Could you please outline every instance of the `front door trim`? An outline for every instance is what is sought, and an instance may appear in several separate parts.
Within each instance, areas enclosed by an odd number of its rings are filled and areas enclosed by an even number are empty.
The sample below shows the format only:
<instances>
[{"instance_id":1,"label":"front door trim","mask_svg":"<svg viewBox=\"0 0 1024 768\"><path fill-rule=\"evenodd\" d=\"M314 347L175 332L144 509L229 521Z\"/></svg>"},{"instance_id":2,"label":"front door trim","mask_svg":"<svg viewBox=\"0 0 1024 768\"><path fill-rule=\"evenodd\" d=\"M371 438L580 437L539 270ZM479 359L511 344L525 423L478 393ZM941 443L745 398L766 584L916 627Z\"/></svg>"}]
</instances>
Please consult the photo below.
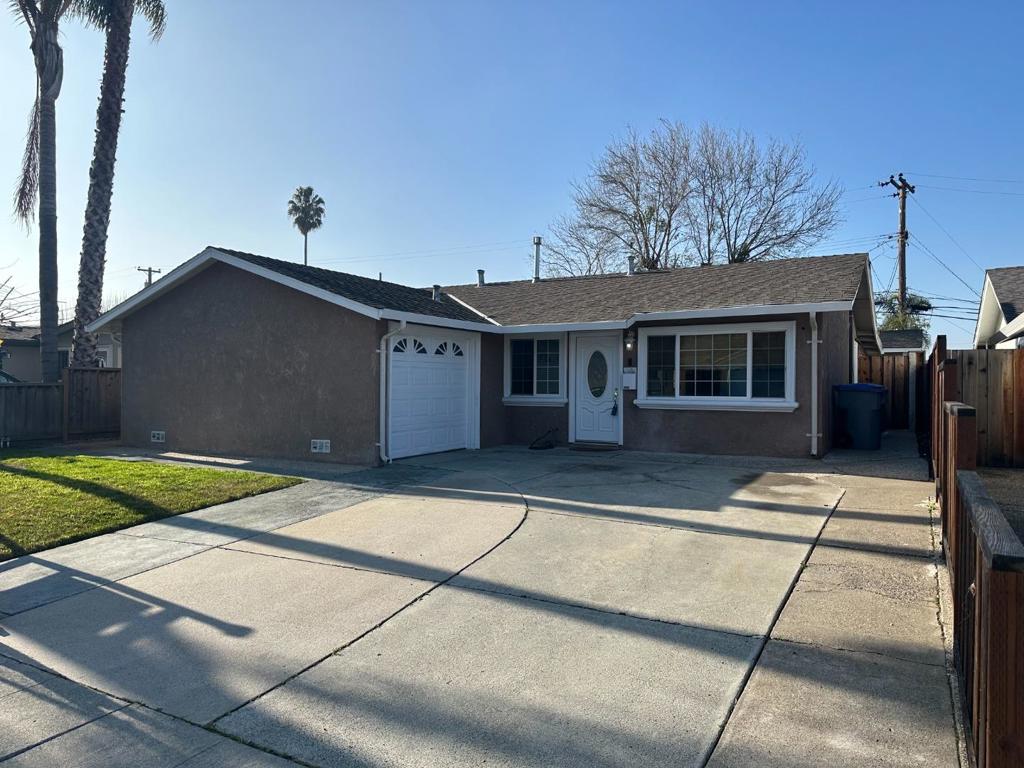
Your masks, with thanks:
<instances>
[{"instance_id":1,"label":"front door trim","mask_svg":"<svg viewBox=\"0 0 1024 768\"><path fill-rule=\"evenodd\" d=\"M576 392L578 375L586 376L586 371L577 371L576 360L578 352L578 339L583 338L608 338L614 340L615 356L609 363L609 385L617 388L619 393L617 427L617 445L624 445L624 395L622 387L622 332L596 331L569 332L568 367L568 443L576 443Z\"/></svg>"}]
</instances>

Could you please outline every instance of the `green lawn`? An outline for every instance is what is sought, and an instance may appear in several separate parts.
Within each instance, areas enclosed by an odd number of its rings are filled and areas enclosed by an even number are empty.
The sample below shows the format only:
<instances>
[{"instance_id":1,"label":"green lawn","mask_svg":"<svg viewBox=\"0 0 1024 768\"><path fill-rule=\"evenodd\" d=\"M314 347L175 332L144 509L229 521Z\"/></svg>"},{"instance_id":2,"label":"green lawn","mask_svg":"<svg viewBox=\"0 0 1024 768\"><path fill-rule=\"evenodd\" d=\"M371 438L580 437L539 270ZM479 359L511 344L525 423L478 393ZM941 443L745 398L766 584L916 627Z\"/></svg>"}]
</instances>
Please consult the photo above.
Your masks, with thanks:
<instances>
[{"instance_id":1,"label":"green lawn","mask_svg":"<svg viewBox=\"0 0 1024 768\"><path fill-rule=\"evenodd\" d=\"M44 549L144 522L195 510L220 503L294 485L299 479L246 472L190 467L145 461L125 461L84 456L37 456L14 455L0 458L0 560Z\"/></svg>"}]
</instances>

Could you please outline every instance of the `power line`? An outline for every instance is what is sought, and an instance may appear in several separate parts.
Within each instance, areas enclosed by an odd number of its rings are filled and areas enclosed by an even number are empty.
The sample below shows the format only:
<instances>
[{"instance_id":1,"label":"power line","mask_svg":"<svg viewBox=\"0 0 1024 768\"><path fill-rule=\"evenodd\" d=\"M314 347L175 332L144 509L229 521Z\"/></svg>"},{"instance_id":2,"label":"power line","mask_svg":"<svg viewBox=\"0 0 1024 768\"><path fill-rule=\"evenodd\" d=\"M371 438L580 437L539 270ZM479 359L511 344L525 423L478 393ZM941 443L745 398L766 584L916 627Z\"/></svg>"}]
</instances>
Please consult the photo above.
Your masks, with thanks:
<instances>
[{"instance_id":1,"label":"power line","mask_svg":"<svg viewBox=\"0 0 1024 768\"><path fill-rule=\"evenodd\" d=\"M946 175L942 175L919 173L914 172L912 175L940 179L986 183L1024 184L1024 180L1016 179L1000 179L973 177L965 177Z\"/></svg>"},{"instance_id":2,"label":"power line","mask_svg":"<svg viewBox=\"0 0 1024 768\"><path fill-rule=\"evenodd\" d=\"M977 268L983 272L987 271L967 252L967 251L938 220L938 219L929 212L915 197L913 200L922 210L957 247Z\"/></svg>"},{"instance_id":3,"label":"power line","mask_svg":"<svg viewBox=\"0 0 1024 768\"><path fill-rule=\"evenodd\" d=\"M999 190L986 190L928 185L917 185L924 189L927 189L966 193L1020 197L1024 197L1024 192L1018 192Z\"/></svg>"},{"instance_id":4,"label":"power line","mask_svg":"<svg viewBox=\"0 0 1024 768\"><path fill-rule=\"evenodd\" d=\"M968 283L947 265L926 246L916 234L911 236L914 240L927 254L973 293L980 298L980 294Z\"/></svg>"}]
</instances>

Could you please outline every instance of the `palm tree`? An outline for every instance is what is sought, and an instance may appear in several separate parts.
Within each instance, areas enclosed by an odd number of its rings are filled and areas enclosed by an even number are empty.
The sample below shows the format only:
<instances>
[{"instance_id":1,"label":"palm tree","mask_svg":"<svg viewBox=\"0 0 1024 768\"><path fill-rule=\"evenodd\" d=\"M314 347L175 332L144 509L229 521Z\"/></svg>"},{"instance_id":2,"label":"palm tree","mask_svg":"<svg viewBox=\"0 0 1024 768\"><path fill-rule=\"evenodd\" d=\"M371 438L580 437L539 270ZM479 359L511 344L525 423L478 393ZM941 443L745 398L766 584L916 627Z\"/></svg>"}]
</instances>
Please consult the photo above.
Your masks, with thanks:
<instances>
[{"instance_id":1,"label":"palm tree","mask_svg":"<svg viewBox=\"0 0 1024 768\"><path fill-rule=\"evenodd\" d=\"M315 193L312 187L305 187L299 186L295 191L288 204L288 214L292 219L294 225L304 237L304 264L308 265L308 233L321 227L325 213L325 201Z\"/></svg>"},{"instance_id":2,"label":"palm tree","mask_svg":"<svg viewBox=\"0 0 1024 768\"><path fill-rule=\"evenodd\" d=\"M59 42L59 22L72 5L72 0L11 0L12 10L29 29L37 79L35 102L31 112L21 173L14 197L15 214L27 224L33 219L33 211L38 203L39 251L40 355L43 382L56 382L60 375L57 346L58 304L56 175L56 102L61 90L63 71L63 54Z\"/></svg>"},{"instance_id":3,"label":"palm tree","mask_svg":"<svg viewBox=\"0 0 1024 768\"><path fill-rule=\"evenodd\" d=\"M106 37L104 65L97 112L93 159L91 167L79 270L78 294L74 319L73 366L95 366L97 357L96 340L94 335L86 331L86 326L98 317L101 311L107 238L108 234L116 157L130 44L131 23L134 14L139 13L149 22L151 37L156 41L165 29L166 11L162 0L76 0L72 11L88 25L103 31Z\"/></svg>"}]
</instances>

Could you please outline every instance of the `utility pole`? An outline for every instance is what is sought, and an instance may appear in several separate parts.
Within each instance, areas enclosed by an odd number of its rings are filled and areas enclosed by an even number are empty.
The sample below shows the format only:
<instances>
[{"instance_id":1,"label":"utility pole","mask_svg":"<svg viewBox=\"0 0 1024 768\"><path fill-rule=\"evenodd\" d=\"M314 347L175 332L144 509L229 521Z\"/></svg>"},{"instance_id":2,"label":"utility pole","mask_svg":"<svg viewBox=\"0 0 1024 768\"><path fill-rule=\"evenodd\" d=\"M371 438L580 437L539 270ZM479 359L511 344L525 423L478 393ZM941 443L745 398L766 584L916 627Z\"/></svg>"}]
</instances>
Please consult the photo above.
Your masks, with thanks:
<instances>
[{"instance_id":1,"label":"utility pole","mask_svg":"<svg viewBox=\"0 0 1024 768\"><path fill-rule=\"evenodd\" d=\"M154 273L159 274L161 273L161 269L150 267L136 267L137 271L141 272L146 273L147 277L146 278L145 287L147 288L152 285Z\"/></svg>"},{"instance_id":2,"label":"utility pole","mask_svg":"<svg viewBox=\"0 0 1024 768\"><path fill-rule=\"evenodd\" d=\"M915 187L906 180L900 172L896 178L892 174L887 181L879 182L879 186L893 186L897 191L892 195L899 198L898 264L899 284L899 294L898 307L901 315L906 315L908 310L907 301L906 268L906 248L909 234L906 228L906 197L908 190L912 195L915 191Z\"/></svg>"}]
</instances>

